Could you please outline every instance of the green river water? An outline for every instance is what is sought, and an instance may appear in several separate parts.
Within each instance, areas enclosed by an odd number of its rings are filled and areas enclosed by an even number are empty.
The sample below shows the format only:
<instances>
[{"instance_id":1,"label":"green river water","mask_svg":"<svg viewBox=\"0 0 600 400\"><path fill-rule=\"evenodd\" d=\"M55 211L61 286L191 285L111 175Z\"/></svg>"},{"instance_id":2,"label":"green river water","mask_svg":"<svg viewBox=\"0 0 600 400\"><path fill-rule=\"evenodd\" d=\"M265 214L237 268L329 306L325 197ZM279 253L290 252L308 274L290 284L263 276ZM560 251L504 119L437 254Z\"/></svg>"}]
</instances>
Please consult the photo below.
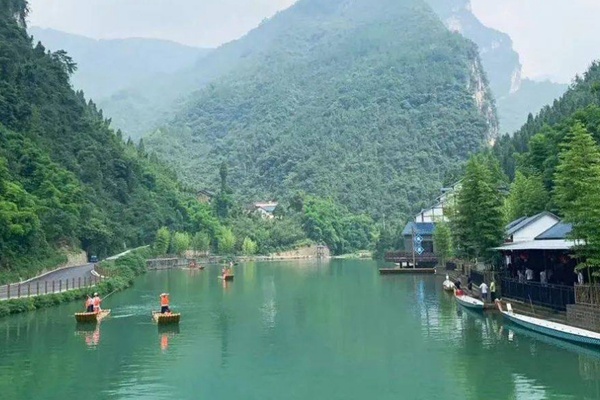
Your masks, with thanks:
<instances>
[{"instance_id":1,"label":"green river water","mask_svg":"<svg viewBox=\"0 0 600 400\"><path fill-rule=\"evenodd\" d=\"M506 324L497 316L485 316L460 309L442 289L442 276L378 276L376 262L362 261L249 263L235 267L235 281L225 286L217 278L219 267L210 267L204 271L179 270L151 272L138 279L132 289L110 296L104 306L112 309L112 315L96 328L78 328L71 314L79 310L79 304L70 304L0 320L0 400L45 399L307 399L311 400L332 399L600 399L600 352L529 334ZM162 330L151 322L150 310L157 307L161 291L170 291L172 307L183 314L179 328Z\"/></svg>"}]
</instances>

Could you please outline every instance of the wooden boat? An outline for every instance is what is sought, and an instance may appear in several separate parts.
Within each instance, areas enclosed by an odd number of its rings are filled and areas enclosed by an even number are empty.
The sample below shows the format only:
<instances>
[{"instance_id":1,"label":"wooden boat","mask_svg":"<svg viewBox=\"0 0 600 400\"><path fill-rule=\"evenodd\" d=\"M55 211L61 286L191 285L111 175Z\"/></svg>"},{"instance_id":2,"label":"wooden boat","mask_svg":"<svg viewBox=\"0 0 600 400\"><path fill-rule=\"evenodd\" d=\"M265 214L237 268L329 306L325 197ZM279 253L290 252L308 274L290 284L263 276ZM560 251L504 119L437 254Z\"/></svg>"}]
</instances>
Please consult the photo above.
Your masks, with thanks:
<instances>
[{"instance_id":1,"label":"wooden boat","mask_svg":"<svg viewBox=\"0 0 600 400\"><path fill-rule=\"evenodd\" d=\"M157 324L161 325L174 324L178 324L180 321L181 314L179 313L174 313L162 314L158 311L153 311L152 314L153 319Z\"/></svg>"},{"instance_id":2,"label":"wooden boat","mask_svg":"<svg viewBox=\"0 0 600 400\"><path fill-rule=\"evenodd\" d=\"M448 275L446 275L446 279L443 283L443 289L446 291L453 291L455 287L454 283L450 280Z\"/></svg>"},{"instance_id":3,"label":"wooden boat","mask_svg":"<svg viewBox=\"0 0 600 400\"><path fill-rule=\"evenodd\" d=\"M218 278L222 280L229 281L233 281L234 279L234 275L233 274L229 275L219 276Z\"/></svg>"},{"instance_id":4,"label":"wooden boat","mask_svg":"<svg viewBox=\"0 0 600 400\"><path fill-rule=\"evenodd\" d=\"M470 296L464 294L460 295L455 294L455 298L458 304L462 305L464 307L474 310L483 310L485 306L483 302Z\"/></svg>"},{"instance_id":5,"label":"wooden boat","mask_svg":"<svg viewBox=\"0 0 600 400\"><path fill-rule=\"evenodd\" d=\"M538 318L518 314L513 312L511 304L507 302L507 311L503 310L500 302L496 301L497 306L501 313L510 321L515 324L541 334L575 343L596 346L600 346L600 333L595 332L571 326Z\"/></svg>"},{"instance_id":6,"label":"wooden boat","mask_svg":"<svg viewBox=\"0 0 600 400\"><path fill-rule=\"evenodd\" d=\"M98 313L91 312L79 313L75 313L75 318L78 323L90 323L99 322L105 318L111 313L111 309L105 309L107 310L102 310Z\"/></svg>"}]
</instances>

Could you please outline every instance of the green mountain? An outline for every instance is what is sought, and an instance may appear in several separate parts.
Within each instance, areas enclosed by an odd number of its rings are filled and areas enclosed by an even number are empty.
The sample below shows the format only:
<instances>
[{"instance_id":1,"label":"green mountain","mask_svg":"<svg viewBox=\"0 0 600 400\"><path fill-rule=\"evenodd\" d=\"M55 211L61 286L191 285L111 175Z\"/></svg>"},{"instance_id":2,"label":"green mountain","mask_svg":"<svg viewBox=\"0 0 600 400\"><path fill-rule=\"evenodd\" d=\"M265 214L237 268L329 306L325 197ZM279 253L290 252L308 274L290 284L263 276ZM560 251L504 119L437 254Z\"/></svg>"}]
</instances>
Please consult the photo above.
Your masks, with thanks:
<instances>
[{"instance_id":1,"label":"green mountain","mask_svg":"<svg viewBox=\"0 0 600 400\"><path fill-rule=\"evenodd\" d=\"M438 191L445 174L496 136L497 123L485 76L474 45L460 35L449 32L427 5L421 0L302 0L270 19L241 39L215 50L203 59L201 71L212 71L216 65L227 62L228 68L213 79L197 86L198 90L181 108L168 125L144 139L145 145L174 166L186 183L199 187L214 186L219 163L226 160L230 167L230 185L244 200L280 199L298 190L324 197L330 196L354 212L366 212L375 217L407 215Z\"/></svg>"},{"instance_id":2,"label":"green mountain","mask_svg":"<svg viewBox=\"0 0 600 400\"><path fill-rule=\"evenodd\" d=\"M578 122L583 123L584 127L600 141L600 132L598 122L600 118L600 62L595 62L582 77L576 77L574 82L564 95L550 105L544 106L536 116L530 114L525 124L512 137L507 135L500 138L494 147L494 151L505 171L510 177L514 177L518 166L527 168L531 167L542 176L548 189L552 189L554 171L557 164L560 144L569 130Z\"/></svg>"},{"instance_id":3,"label":"green mountain","mask_svg":"<svg viewBox=\"0 0 600 400\"><path fill-rule=\"evenodd\" d=\"M75 67L73 60L63 51L49 52L40 44L34 45L25 28L27 5L26 0L13 0L0 3L0 280L12 276L27 276L46 266L55 266L60 257L60 250L67 248L80 248L100 256L119 251L125 248L150 242L158 228L164 225L177 229L185 229L188 197L181 192L170 173L131 144L124 144L121 137L109 128L109 123L93 103L86 101L82 92L71 89L69 78Z\"/></svg>"},{"instance_id":4,"label":"green mountain","mask_svg":"<svg viewBox=\"0 0 600 400\"><path fill-rule=\"evenodd\" d=\"M47 49L54 51L65 50L77 63L77 70L72 76L71 81L76 90L83 90L87 97L93 98L113 121L113 125L120 128L137 139L143 131L137 128L141 123L145 130L151 128L146 122L152 120L151 114L145 114L142 107L145 102L136 96L136 108L141 115L136 119L129 109L124 112L111 104L118 103L118 99L128 93L135 96L136 88L145 88L157 82L168 80L169 76L191 67L211 50L190 47L169 41L137 38L106 40L98 40L49 29L31 27L27 30L34 38L34 42L41 41ZM150 92L157 98L161 97L160 92L156 93Z\"/></svg>"},{"instance_id":5,"label":"green mountain","mask_svg":"<svg viewBox=\"0 0 600 400\"><path fill-rule=\"evenodd\" d=\"M526 120L528 114L539 109L544 105L550 103L564 93L569 86L548 81L539 82L521 78L522 68L518 54L513 49L512 39L506 34L486 26L471 12L471 0L427 0L432 7L450 30L460 33L477 44L482 63L490 83L490 87L495 98L501 132L513 133L519 129Z\"/></svg>"}]
</instances>

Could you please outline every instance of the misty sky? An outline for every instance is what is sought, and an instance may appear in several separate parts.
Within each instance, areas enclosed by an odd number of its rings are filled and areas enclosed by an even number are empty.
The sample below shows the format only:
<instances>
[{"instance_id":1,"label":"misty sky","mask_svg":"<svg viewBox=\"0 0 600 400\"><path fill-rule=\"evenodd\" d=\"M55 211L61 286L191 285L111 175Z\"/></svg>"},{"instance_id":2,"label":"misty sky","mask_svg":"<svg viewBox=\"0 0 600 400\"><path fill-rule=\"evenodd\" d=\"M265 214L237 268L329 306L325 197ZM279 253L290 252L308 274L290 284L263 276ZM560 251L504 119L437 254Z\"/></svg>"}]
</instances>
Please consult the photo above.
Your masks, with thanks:
<instances>
[{"instance_id":1,"label":"misty sky","mask_svg":"<svg viewBox=\"0 0 600 400\"><path fill-rule=\"evenodd\" d=\"M220 44L237 38L259 24L261 20L292 4L295 0L30 0L31 7L30 25L52 28L95 38L147 37L167 39L199 47L215 47ZM583 72L594 58L600 58L600 40L594 19L600 14L600 0L472 0L474 13L487 25L507 33L513 38L516 50L520 53L525 76L536 78L548 78L561 82L569 82L575 74Z\"/></svg>"}]
</instances>

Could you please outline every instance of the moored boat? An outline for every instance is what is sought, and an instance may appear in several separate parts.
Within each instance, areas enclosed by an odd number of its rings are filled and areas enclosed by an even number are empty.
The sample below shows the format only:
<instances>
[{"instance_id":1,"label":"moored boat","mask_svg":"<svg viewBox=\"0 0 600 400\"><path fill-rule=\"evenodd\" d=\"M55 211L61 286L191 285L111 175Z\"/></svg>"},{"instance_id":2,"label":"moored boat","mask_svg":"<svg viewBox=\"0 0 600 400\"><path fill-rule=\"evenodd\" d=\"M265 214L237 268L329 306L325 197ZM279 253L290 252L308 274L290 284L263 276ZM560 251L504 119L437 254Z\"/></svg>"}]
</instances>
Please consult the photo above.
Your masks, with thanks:
<instances>
[{"instance_id":1,"label":"moored boat","mask_svg":"<svg viewBox=\"0 0 600 400\"><path fill-rule=\"evenodd\" d=\"M111 313L111 309L103 310L97 313L93 312L75 313L75 318L78 323L88 323L99 322L105 318Z\"/></svg>"},{"instance_id":2,"label":"moored boat","mask_svg":"<svg viewBox=\"0 0 600 400\"><path fill-rule=\"evenodd\" d=\"M446 291L453 291L455 287L454 283L450 280L448 275L446 275L446 279L443 283L443 289Z\"/></svg>"},{"instance_id":3,"label":"moored boat","mask_svg":"<svg viewBox=\"0 0 600 400\"><path fill-rule=\"evenodd\" d=\"M153 319L158 325L177 324L180 322L181 313L165 313L164 314L158 311L153 311L152 314Z\"/></svg>"},{"instance_id":4,"label":"moored boat","mask_svg":"<svg viewBox=\"0 0 600 400\"><path fill-rule=\"evenodd\" d=\"M455 291L455 298L457 302L458 303L463 306L470 309L477 310L483 310L485 306L485 305L482 301L472 297L464 294L457 294Z\"/></svg>"},{"instance_id":5,"label":"moored boat","mask_svg":"<svg viewBox=\"0 0 600 400\"><path fill-rule=\"evenodd\" d=\"M541 334L565 340L570 342L596 346L600 346L600 333L555 322L519 314L513 312L511 304L507 302L507 310L503 310L500 302L497 299L496 303L498 308L505 318L515 324Z\"/></svg>"}]
</instances>

